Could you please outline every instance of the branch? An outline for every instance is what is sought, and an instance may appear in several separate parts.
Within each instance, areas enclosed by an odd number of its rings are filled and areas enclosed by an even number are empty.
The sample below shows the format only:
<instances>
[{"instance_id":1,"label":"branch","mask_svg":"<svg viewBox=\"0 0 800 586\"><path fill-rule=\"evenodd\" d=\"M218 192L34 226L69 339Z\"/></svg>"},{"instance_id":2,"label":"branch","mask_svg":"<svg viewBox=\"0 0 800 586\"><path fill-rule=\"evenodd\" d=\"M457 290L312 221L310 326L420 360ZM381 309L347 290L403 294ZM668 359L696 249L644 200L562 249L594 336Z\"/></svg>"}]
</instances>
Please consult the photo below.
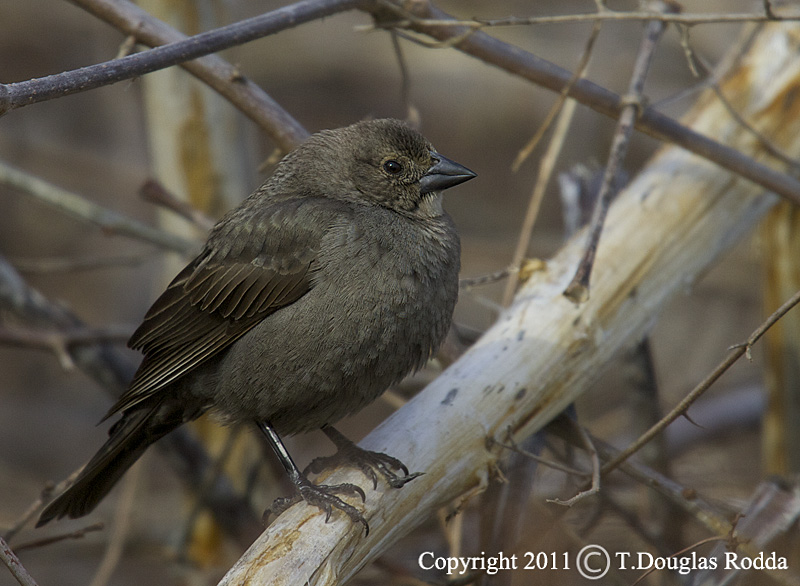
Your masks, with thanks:
<instances>
[{"instance_id":1,"label":"branch","mask_svg":"<svg viewBox=\"0 0 800 586\"><path fill-rule=\"evenodd\" d=\"M487 27L516 26L554 24L573 24L577 23L655 21L691 26L705 24L736 23L760 23L774 21L795 21L800 20L800 16L781 16L770 13L710 13L674 14L655 11L619 11L605 10L601 12L529 17L508 17L495 19L447 20L433 18L424 20L424 24L434 26L464 26L476 29Z\"/></svg>"},{"instance_id":2,"label":"branch","mask_svg":"<svg viewBox=\"0 0 800 586\"><path fill-rule=\"evenodd\" d=\"M136 77L273 34L300 24L354 8L359 4L359 0L304 0L277 10L206 32L144 52L67 72L11 84L0 84L0 116L13 109L40 102L93 89Z\"/></svg>"},{"instance_id":3,"label":"branch","mask_svg":"<svg viewBox=\"0 0 800 586\"><path fill-rule=\"evenodd\" d=\"M610 202L618 191L618 186L614 184L625 158L636 118L645 105L644 86L659 40L667 27L660 19L647 22L625 100L615 131L603 178L595 204L585 253L573 279L563 294L576 303L584 302L589 297L589 283L594 259ZM675 7L664 2L655 1L650 4L661 7L664 12L673 11Z\"/></svg>"},{"instance_id":4,"label":"branch","mask_svg":"<svg viewBox=\"0 0 800 586\"><path fill-rule=\"evenodd\" d=\"M0 558L20 585L25 586L37 586L36 582L23 566L18 558L8 545L4 539L0 536Z\"/></svg>"},{"instance_id":5,"label":"branch","mask_svg":"<svg viewBox=\"0 0 800 586\"><path fill-rule=\"evenodd\" d=\"M665 146L612 204L597 254L591 299L578 307L561 295L582 255L585 233L579 233L523 285L513 304L473 347L416 397L390 417L359 444L365 449L390 452L423 475L399 490L368 490L363 512L372 530L367 537L343 515L335 514L327 526L319 510L300 502L281 515L219 583L223 586L250 584L342 584L406 533L434 515L438 509L465 494L473 494L488 483L502 449L489 440L504 441L508 434L517 442L538 430L588 389L611 359L646 333L660 307L694 281L761 218L777 200L750 182L742 181L682 149ZM800 48L798 29L770 24L759 36L738 70L725 84L726 93L745 103L748 116L761 122L761 130L792 157L800 154L800 118L772 104L796 104L789 99L800 89L800 72L795 57ZM713 134L754 157L764 153L748 132L731 120L723 106L706 92L688 117L694 131ZM365 482L356 470L338 469L322 480L329 484Z\"/></svg>"},{"instance_id":6,"label":"branch","mask_svg":"<svg viewBox=\"0 0 800 586\"><path fill-rule=\"evenodd\" d=\"M452 21L452 17L422 0L411 4L414 14L407 13L392 4L383 3L367 6L381 26L404 26L442 42L453 42L455 48L484 62L498 67L558 93L571 82L572 73L519 48L467 27L449 26L440 23L432 24L425 20L432 18L438 21ZM654 138L675 144L794 202L800 204L800 182L789 175L768 167L732 147L704 135L649 107L642 110L636 122L636 128ZM604 115L617 120L625 104L624 98L583 78L573 84L568 93L570 97Z\"/></svg>"},{"instance_id":7,"label":"branch","mask_svg":"<svg viewBox=\"0 0 800 586\"><path fill-rule=\"evenodd\" d=\"M0 183L10 186L49 205L78 220L92 224L107 232L128 236L173 251L186 254L196 251L198 247L196 243L157 229L94 203L79 195L68 191L0 161Z\"/></svg>"},{"instance_id":8,"label":"branch","mask_svg":"<svg viewBox=\"0 0 800 586\"><path fill-rule=\"evenodd\" d=\"M740 358L745 355L749 355L751 348L771 327L800 302L800 291L798 291L753 332L745 343L734 346L729 353L707 377L690 392L666 415L629 446L603 467L602 474L606 474L614 469L645 445L674 421L686 413L691 405L698 399Z\"/></svg>"},{"instance_id":9,"label":"branch","mask_svg":"<svg viewBox=\"0 0 800 586\"><path fill-rule=\"evenodd\" d=\"M244 76L233 66L217 55L209 55L202 58L179 64L183 68L215 90L261 127L284 152L290 151L308 136L308 132L285 110L258 86ZM185 41L189 38L165 23L153 17L137 6L125 0L69 0L124 33L135 37L138 42L153 47Z\"/></svg>"}]
</instances>

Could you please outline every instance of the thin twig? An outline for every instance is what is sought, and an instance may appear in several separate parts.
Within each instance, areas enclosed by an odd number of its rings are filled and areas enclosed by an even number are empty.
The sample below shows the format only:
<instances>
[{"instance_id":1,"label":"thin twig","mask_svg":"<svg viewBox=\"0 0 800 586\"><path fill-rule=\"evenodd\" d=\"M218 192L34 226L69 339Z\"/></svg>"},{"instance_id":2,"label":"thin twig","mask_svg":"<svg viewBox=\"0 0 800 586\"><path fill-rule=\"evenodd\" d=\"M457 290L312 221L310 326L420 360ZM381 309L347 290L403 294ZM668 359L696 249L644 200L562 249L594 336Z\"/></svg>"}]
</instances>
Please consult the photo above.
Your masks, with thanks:
<instances>
[{"instance_id":1,"label":"thin twig","mask_svg":"<svg viewBox=\"0 0 800 586\"><path fill-rule=\"evenodd\" d=\"M639 483L657 492L678 508L688 514L710 530L719 535L727 533L730 529L730 517L735 513L734 509L717 502L711 503L695 490L672 479L638 461L626 461L620 464L620 471ZM616 457L620 451L597 437L592 436L593 444L603 460L607 461Z\"/></svg>"},{"instance_id":2,"label":"thin twig","mask_svg":"<svg viewBox=\"0 0 800 586\"><path fill-rule=\"evenodd\" d=\"M589 453L592 466L591 483L589 487L580 491L572 497L566 500L562 500L557 498L546 500L550 502L568 507L570 507L589 496L596 494L600 490L601 470L599 456L591 437L583 426L577 426L577 430L581 439L584 449Z\"/></svg>"},{"instance_id":3,"label":"thin twig","mask_svg":"<svg viewBox=\"0 0 800 586\"><path fill-rule=\"evenodd\" d=\"M778 20L781 18L775 14L772 7L771 0L762 0L762 4L764 9L765 17L769 20Z\"/></svg>"},{"instance_id":4,"label":"thin twig","mask_svg":"<svg viewBox=\"0 0 800 586\"><path fill-rule=\"evenodd\" d=\"M75 365L70 352L72 347L79 344L93 344L114 342L124 344L132 334L133 330L129 328L118 330L111 328L92 330L79 328L62 331L46 331L17 328L11 329L0 326L0 345L18 346L49 350L55 354L62 368L67 371L73 370Z\"/></svg>"},{"instance_id":5,"label":"thin twig","mask_svg":"<svg viewBox=\"0 0 800 586\"><path fill-rule=\"evenodd\" d=\"M74 344L89 344L109 342L118 343L125 343L133 333L133 328L129 327L81 328L53 331L47 331L17 328L11 329L0 326L0 344L25 346L49 349L53 346L69 347Z\"/></svg>"},{"instance_id":6,"label":"thin twig","mask_svg":"<svg viewBox=\"0 0 800 586\"><path fill-rule=\"evenodd\" d=\"M441 41L461 37L455 48L480 60L522 77L538 85L558 92L568 84L572 76L570 72L517 47L498 40L478 30L464 37L464 27L445 25L453 20L449 15L426 2L417 2L410 5L414 11L414 19L406 19L410 29ZM742 177L746 178L795 203L800 203L800 181L784 173L772 169L735 149L697 133L650 107L642 109L636 121L636 128L659 140L673 143ZM576 82L569 92L570 97L604 115L618 119L625 102L622 97L585 79ZM363 9L385 19L387 15L368 3ZM430 17L441 23L430 25ZM400 19L406 18L398 9Z\"/></svg>"},{"instance_id":7,"label":"thin twig","mask_svg":"<svg viewBox=\"0 0 800 586\"><path fill-rule=\"evenodd\" d=\"M654 437L676 419L684 414L692 404L742 356L749 353L751 348L761 336L790 310L800 302L800 290L793 297L786 302L764 321L748 338L746 342L733 347L728 355L717 367L665 416L634 442L603 467L602 474L606 474L614 469L649 442Z\"/></svg>"},{"instance_id":8,"label":"thin twig","mask_svg":"<svg viewBox=\"0 0 800 586\"><path fill-rule=\"evenodd\" d=\"M562 88L556 101L546 115L544 120L534 135L520 151L512 164L512 170L516 172L541 140L544 135L551 126L556 117L561 110L568 97L570 90L578 80L584 77L590 61L595 43L599 35L601 28L599 22L593 28L586 42L574 73L568 83Z\"/></svg>"},{"instance_id":9,"label":"thin twig","mask_svg":"<svg viewBox=\"0 0 800 586\"><path fill-rule=\"evenodd\" d=\"M397 31L391 30L390 35L392 43L392 47L396 58L401 78L401 99L406 111L406 120L415 128L420 128L420 117L418 109L414 106L411 100L410 83L410 77L406 60L400 43L398 39Z\"/></svg>"},{"instance_id":10,"label":"thin twig","mask_svg":"<svg viewBox=\"0 0 800 586\"><path fill-rule=\"evenodd\" d=\"M81 539L89 533L103 530L105 525L101 522L97 522L86 526L76 530L49 537L27 542L16 546L17 551L40 548L65 540Z\"/></svg>"},{"instance_id":11,"label":"thin twig","mask_svg":"<svg viewBox=\"0 0 800 586\"><path fill-rule=\"evenodd\" d=\"M511 263L511 267L520 267L527 252L534 226L548 185L567 136L574 114L577 103L573 100L566 101L570 88L586 73L595 43L601 30L601 24L595 24L588 38L573 77L560 93L559 97L536 135L520 153L514 163L514 167L518 168L522 161L532 150L552 120L557 116L556 128L545 153L540 160L537 179L533 188ZM519 272L513 272L509 276L501 303L506 307L511 302L519 280Z\"/></svg>"},{"instance_id":12,"label":"thin twig","mask_svg":"<svg viewBox=\"0 0 800 586\"><path fill-rule=\"evenodd\" d=\"M492 284L508 277L511 273L518 272L516 269L507 268L485 275L474 277L467 277L459 279L459 288L463 290L468 290L474 287Z\"/></svg>"},{"instance_id":13,"label":"thin twig","mask_svg":"<svg viewBox=\"0 0 800 586\"><path fill-rule=\"evenodd\" d=\"M33 519L43 507L45 503L50 501L54 492L58 488L51 482L47 482L40 494L39 498L29 505L28 509L20 516L14 522L0 537L9 542L23 529L25 525Z\"/></svg>"},{"instance_id":14,"label":"thin twig","mask_svg":"<svg viewBox=\"0 0 800 586\"><path fill-rule=\"evenodd\" d=\"M139 193L143 200L160 206L174 213L187 220L204 231L208 231L214 226L215 221L187 202L180 199L168 190L158 181L154 179L148 179L140 188Z\"/></svg>"},{"instance_id":15,"label":"thin twig","mask_svg":"<svg viewBox=\"0 0 800 586\"><path fill-rule=\"evenodd\" d=\"M589 475L585 472L571 467L554 460L548 459L531 452L520 447L511 439L510 443L495 442L496 444L521 455L545 466L549 468L563 472L565 474L586 478Z\"/></svg>"},{"instance_id":16,"label":"thin twig","mask_svg":"<svg viewBox=\"0 0 800 586\"><path fill-rule=\"evenodd\" d=\"M724 537L710 537L698 541L668 556L674 558L693 550L705 544L728 540ZM644 580L649 575L658 570L655 565L646 571L636 580L630 586L635 586Z\"/></svg>"},{"instance_id":17,"label":"thin twig","mask_svg":"<svg viewBox=\"0 0 800 586\"><path fill-rule=\"evenodd\" d=\"M800 170L800 164L796 160L782 152L779 148L743 116L736 109L725 96L716 76L711 75L705 85L712 89L721 103L732 117L746 130L757 139L765 151L788 166L796 173ZM700 75L697 71L697 65L708 75L711 71L711 67L691 46L687 38L684 39L682 34L682 44L693 74Z\"/></svg>"},{"instance_id":18,"label":"thin twig","mask_svg":"<svg viewBox=\"0 0 800 586\"><path fill-rule=\"evenodd\" d=\"M625 100L614 135L611 149L606 166L602 184L597 198L591 223L585 252L573 279L564 292L565 296L575 303L583 303L589 298L589 284L597 248L609 206L617 191L615 179L625 158L633 131L636 118L643 108L643 99L644 84L658 43L666 27L664 22L655 20L649 22L644 33ZM661 1L652 3L668 13L675 8L671 5Z\"/></svg>"},{"instance_id":19,"label":"thin twig","mask_svg":"<svg viewBox=\"0 0 800 586\"><path fill-rule=\"evenodd\" d=\"M186 254L196 251L198 247L196 243L157 229L96 204L77 194L68 191L0 161L0 183L10 186L51 206L72 217L99 227L105 232L123 235L150 243L165 249Z\"/></svg>"},{"instance_id":20,"label":"thin twig","mask_svg":"<svg viewBox=\"0 0 800 586\"><path fill-rule=\"evenodd\" d=\"M455 20L434 18L420 19L419 23L431 26L442 26L469 27L476 29L487 27L518 26L554 24L572 24L586 22L659 21L665 24L675 23L692 26L704 24L739 23L781 21L800 21L800 16L779 16L772 13L706 13L680 14L651 11L616 11L606 10L602 12L528 17L507 17L495 19Z\"/></svg>"},{"instance_id":21,"label":"thin twig","mask_svg":"<svg viewBox=\"0 0 800 586\"><path fill-rule=\"evenodd\" d=\"M38 586L36 582L33 578L27 571L14 552L8 545L4 539L0 536L0 558L8 568L11 573L20 585L25 586Z\"/></svg>"}]
</instances>

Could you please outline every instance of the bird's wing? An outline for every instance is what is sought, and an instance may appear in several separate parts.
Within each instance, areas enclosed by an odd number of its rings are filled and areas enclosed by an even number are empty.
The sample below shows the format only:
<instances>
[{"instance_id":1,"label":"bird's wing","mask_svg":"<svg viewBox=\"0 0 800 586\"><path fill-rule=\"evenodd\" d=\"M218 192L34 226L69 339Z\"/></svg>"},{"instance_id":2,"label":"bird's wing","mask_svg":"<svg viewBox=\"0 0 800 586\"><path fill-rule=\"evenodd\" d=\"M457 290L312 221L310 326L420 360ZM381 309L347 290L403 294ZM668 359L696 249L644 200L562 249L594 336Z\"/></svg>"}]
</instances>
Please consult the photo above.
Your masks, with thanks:
<instances>
[{"instance_id":1,"label":"bird's wing","mask_svg":"<svg viewBox=\"0 0 800 586\"><path fill-rule=\"evenodd\" d=\"M311 289L321 236L319 226L315 232L301 201L278 203L247 217L221 224L212 235L203 252L178 275L148 311L143 322L130 339L129 346L144 352L144 359L128 389L110 410L106 417L136 405L229 346L267 316L299 299Z\"/></svg>"}]
</instances>

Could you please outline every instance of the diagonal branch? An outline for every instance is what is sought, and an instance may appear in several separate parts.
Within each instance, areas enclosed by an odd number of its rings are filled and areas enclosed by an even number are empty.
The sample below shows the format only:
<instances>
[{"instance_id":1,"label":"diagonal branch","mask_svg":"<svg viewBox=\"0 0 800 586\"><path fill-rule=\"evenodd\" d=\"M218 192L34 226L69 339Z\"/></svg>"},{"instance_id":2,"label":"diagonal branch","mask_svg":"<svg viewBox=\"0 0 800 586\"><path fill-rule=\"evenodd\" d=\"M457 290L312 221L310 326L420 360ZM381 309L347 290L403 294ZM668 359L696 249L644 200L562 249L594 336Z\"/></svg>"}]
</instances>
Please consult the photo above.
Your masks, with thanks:
<instances>
[{"instance_id":1,"label":"diagonal branch","mask_svg":"<svg viewBox=\"0 0 800 586\"><path fill-rule=\"evenodd\" d=\"M164 249L186 254L196 251L198 247L195 243L188 240L142 223L94 203L77 194L68 191L0 161L0 183L14 188L45 203L74 218L97 226L106 232L123 235L153 244Z\"/></svg>"},{"instance_id":2,"label":"diagonal branch","mask_svg":"<svg viewBox=\"0 0 800 586\"><path fill-rule=\"evenodd\" d=\"M244 76L232 65L217 55L209 55L202 58L181 63L182 67L215 90L261 127L284 152L288 152L308 136L308 132L284 109L263 90ZM187 37L165 23L155 18L134 4L125 0L69 0L124 33L135 37L138 42L154 47L187 40Z\"/></svg>"},{"instance_id":3,"label":"diagonal branch","mask_svg":"<svg viewBox=\"0 0 800 586\"><path fill-rule=\"evenodd\" d=\"M388 27L403 24L412 30L443 42L456 40L455 48L484 62L498 67L548 89L559 92L570 83L572 73L526 51L468 27L428 24L425 19L445 21L454 20L451 16L435 7L427 1L422 0L410 4L414 11L411 15L395 6L393 14L388 14L387 4L368 5L367 9L373 12L380 25ZM636 122L637 129L659 140L675 144L697 155L707 159L780 195L795 203L800 203L800 182L793 177L757 162L751 157L687 127L648 106L642 110ZM568 93L570 97L604 115L617 120L625 104L623 97L585 79L574 82Z\"/></svg>"},{"instance_id":4,"label":"diagonal branch","mask_svg":"<svg viewBox=\"0 0 800 586\"><path fill-rule=\"evenodd\" d=\"M135 77L213 53L285 30L310 21L354 8L359 4L359 0L304 0L265 14L209 31L144 52L54 75L10 84L0 84L0 115L19 107L100 87Z\"/></svg>"},{"instance_id":5,"label":"diagonal branch","mask_svg":"<svg viewBox=\"0 0 800 586\"><path fill-rule=\"evenodd\" d=\"M7 567L18 583L22 586L37 586L37 583L24 567L17 556L2 537L0 537L0 559Z\"/></svg>"}]
</instances>

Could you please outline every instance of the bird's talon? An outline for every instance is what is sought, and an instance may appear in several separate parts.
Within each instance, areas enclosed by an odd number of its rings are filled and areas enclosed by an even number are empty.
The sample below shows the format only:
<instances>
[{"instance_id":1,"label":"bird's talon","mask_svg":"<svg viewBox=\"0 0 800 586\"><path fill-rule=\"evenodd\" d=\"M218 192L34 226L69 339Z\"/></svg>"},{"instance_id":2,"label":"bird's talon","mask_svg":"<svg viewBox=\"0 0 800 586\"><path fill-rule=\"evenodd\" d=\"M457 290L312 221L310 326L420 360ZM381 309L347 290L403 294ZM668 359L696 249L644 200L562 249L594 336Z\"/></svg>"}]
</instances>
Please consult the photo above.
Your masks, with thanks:
<instances>
[{"instance_id":1,"label":"bird's talon","mask_svg":"<svg viewBox=\"0 0 800 586\"><path fill-rule=\"evenodd\" d=\"M377 490L378 480L376 469L392 488L401 488L422 473L410 473L408 469L400 460L384 453L365 450L349 442L339 445L339 449L334 455L315 458L304 470L304 474L310 472L318 475L324 469L338 465L349 465L358 469L373 483L373 490ZM392 469L403 471L403 476L401 477L394 473Z\"/></svg>"}]
</instances>

